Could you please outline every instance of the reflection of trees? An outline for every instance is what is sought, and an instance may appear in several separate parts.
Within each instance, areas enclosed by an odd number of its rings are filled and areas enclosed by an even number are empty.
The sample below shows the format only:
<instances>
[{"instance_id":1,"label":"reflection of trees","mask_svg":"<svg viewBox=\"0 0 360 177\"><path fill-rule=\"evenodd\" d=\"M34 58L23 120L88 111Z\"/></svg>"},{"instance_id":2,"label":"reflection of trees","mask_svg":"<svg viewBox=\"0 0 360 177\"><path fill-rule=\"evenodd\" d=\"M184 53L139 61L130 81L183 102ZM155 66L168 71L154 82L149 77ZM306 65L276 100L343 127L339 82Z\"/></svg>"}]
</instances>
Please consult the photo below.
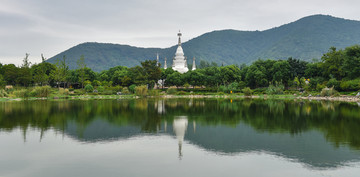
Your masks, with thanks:
<instances>
[{"instance_id":1,"label":"reflection of trees","mask_svg":"<svg viewBox=\"0 0 360 177\"><path fill-rule=\"evenodd\" d=\"M35 128L43 132L51 128L55 128L58 131L64 132L70 122L76 123L79 137L90 123L97 119L101 119L114 125L121 126L125 126L129 125L138 127L145 132L156 132L160 126L162 121L172 122L175 116L187 115L190 122L196 119L196 123L216 126L221 124L234 127L241 122L248 124L258 131L269 132L279 132L295 134L314 129L323 132L326 139L334 143L335 147L344 144L348 144L352 147L360 149L360 137L356 136L360 133L360 110L357 104L325 102L291 101L271 100L250 100L244 99L240 100L212 99L169 99L161 100L162 106L166 111L158 113L158 100L131 99L133 100L99 100L77 101L35 101L13 102L4 102L0 103L0 131L10 131L15 128L19 128L26 134L27 128Z\"/></svg>"}]
</instances>

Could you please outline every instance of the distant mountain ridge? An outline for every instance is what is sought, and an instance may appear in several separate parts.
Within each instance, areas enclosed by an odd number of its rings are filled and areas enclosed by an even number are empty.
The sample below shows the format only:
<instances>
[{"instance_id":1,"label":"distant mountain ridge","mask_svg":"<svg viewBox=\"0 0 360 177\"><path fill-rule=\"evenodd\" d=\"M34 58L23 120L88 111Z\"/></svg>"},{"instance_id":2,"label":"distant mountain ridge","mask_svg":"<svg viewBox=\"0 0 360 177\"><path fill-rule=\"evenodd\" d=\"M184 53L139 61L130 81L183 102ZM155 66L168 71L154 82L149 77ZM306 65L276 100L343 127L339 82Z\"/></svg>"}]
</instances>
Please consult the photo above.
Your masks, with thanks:
<instances>
[{"instance_id":1,"label":"distant mountain ridge","mask_svg":"<svg viewBox=\"0 0 360 177\"><path fill-rule=\"evenodd\" d=\"M219 65L240 64L244 63L248 64L260 58L265 59L286 59L290 57L306 60L310 60L314 58L320 58L322 54L327 52L330 47L343 48L360 43L360 21L350 20L324 15L315 15L302 18L294 22L270 29L262 31L247 31L225 30L209 32L181 44L188 59L188 64L192 64L192 58L195 57L198 64L202 60L219 63ZM146 59L155 59L158 52L160 56L160 63L163 64L165 56L167 59L167 66L171 66L173 57L176 49L176 45L168 48L140 48L127 45L100 43L93 42L80 44L56 55L47 61L51 63L55 63L57 58L61 59L63 55L66 55L68 64L71 70L77 68L76 61L84 54L87 66L98 72L119 65L131 67L139 64ZM174 45L177 40L174 33Z\"/></svg>"}]
</instances>

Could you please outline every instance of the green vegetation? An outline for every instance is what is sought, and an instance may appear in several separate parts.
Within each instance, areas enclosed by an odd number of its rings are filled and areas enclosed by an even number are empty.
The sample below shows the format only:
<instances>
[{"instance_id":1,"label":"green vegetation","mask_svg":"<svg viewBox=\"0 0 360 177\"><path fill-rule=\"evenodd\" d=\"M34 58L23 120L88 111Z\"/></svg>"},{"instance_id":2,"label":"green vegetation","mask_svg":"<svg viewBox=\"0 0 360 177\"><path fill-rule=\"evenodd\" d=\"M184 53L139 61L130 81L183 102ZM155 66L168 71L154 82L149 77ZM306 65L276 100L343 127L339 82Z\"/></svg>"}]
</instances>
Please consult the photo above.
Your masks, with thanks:
<instances>
[{"instance_id":1,"label":"green vegetation","mask_svg":"<svg viewBox=\"0 0 360 177\"><path fill-rule=\"evenodd\" d=\"M337 96L340 94L333 88L335 87L330 87L332 88L323 88L320 94L322 95L320 96Z\"/></svg>"},{"instance_id":2,"label":"green vegetation","mask_svg":"<svg viewBox=\"0 0 360 177\"><path fill-rule=\"evenodd\" d=\"M135 87L135 93L137 96L141 96L142 97L147 96L148 93L148 89L146 85L142 85Z\"/></svg>"},{"instance_id":3,"label":"green vegetation","mask_svg":"<svg viewBox=\"0 0 360 177\"><path fill-rule=\"evenodd\" d=\"M251 96L253 91L248 87L247 87L243 89L242 88L242 92L243 92L245 96Z\"/></svg>"},{"instance_id":4,"label":"green vegetation","mask_svg":"<svg viewBox=\"0 0 360 177\"><path fill-rule=\"evenodd\" d=\"M304 60L309 61L314 58L320 58L325 51L332 46L339 48L344 48L358 43L360 36L360 22L342 19L329 16L319 15L313 15L279 27L263 31L243 31L229 30L215 31L204 34L189 41L182 44L186 56L190 59L196 57L197 65L201 68L221 65L240 64L244 63L249 64L260 58L286 59L291 56L295 58L300 58ZM77 60L82 54L86 59L86 65L94 71L99 72L118 65L132 67L147 59L155 58L155 53L160 53L162 67L165 56L170 60L175 52L176 46L164 49L158 48L139 48L126 45L93 43L83 43L67 50L49 59L48 62L55 64L57 59L66 55L69 69L78 69ZM176 37L174 33L174 44L176 44ZM209 62L208 64L200 61L205 61ZM189 66L193 63L188 61ZM168 59L168 66L171 64Z\"/></svg>"},{"instance_id":5,"label":"green vegetation","mask_svg":"<svg viewBox=\"0 0 360 177\"><path fill-rule=\"evenodd\" d=\"M92 85L91 84L87 84L84 89L86 92L93 92L94 89Z\"/></svg>"},{"instance_id":6,"label":"green vegetation","mask_svg":"<svg viewBox=\"0 0 360 177\"><path fill-rule=\"evenodd\" d=\"M170 68L162 69L156 65L156 60L146 60L139 66L129 68L124 66L117 66L98 73L93 71L84 64L86 60L83 56L78 59L79 68L75 70L69 70L64 56L62 62L58 62L54 65L46 62L31 65L27 58L29 54L24 58L23 63L20 67L10 64L4 65L0 64L1 97L19 97L23 98L36 97L64 97L82 95L106 95L135 94L142 97L160 95L160 91L155 89L160 89L168 94L179 95L197 94L201 95L232 94L238 95L242 93L247 96L252 95L275 95L284 94L308 96L308 95L339 96L338 91L355 96L360 89L360 46L356 45L339 50L332 47L323 56L319 62L308 62L290 58L286 60L265 60L259 59L250 65L238 65L217 66L202 61L204 67L182 74ZM159 80L164 85L157 85Z\"/></svg>"}]
</instances>

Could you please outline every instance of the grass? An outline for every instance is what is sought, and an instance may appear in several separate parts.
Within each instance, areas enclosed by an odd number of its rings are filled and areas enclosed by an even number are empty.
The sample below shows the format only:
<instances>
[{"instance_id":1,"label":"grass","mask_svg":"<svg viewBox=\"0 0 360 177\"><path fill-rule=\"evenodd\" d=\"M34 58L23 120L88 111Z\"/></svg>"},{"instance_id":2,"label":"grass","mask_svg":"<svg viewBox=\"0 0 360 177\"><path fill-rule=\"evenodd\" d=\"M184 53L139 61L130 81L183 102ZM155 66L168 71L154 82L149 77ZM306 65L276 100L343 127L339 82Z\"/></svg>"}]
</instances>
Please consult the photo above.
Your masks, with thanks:
<instances>
[{"instance_id":1,"label":"grass","mask_svg":"<svg viewBox=\"0 0 360 177\"><path fill-rule=\"evenodd\" d=\"M137 98L135 94L121 95L116 95L115 93L107 94L106 90L100 93L87 93L81 89L74 90L70 91L66 89L50 88L49 92L46 97L34 96L30 94L25 94L25 92L29 93L35 90L36 87L24 88L19 87L7 92L8 93L7 97L0 98L0 101L23 100L37 100L41 99L54 100L70 100L107 99L120 99ZM165 89L160 89L158 90L149 90L148 97L166 97L172 95L171 97L182 97L203 96L209 98L241 98L245 97L245 94L241 92L231 93L227 93L214 91L210 91L185 89L173 89L169 92L172 92L167 94ZM284 100L295 99L298 97L307 97L311 94L313 97L320 96L320 92L306 92L301 94L298 92L285 91L283 94L279 94L269 95L262 92L258 92L252 95L252 98L267 99L280 99ZM340 95L356 96L357 92L341 92ZM17 92L24 92L20 94Z\"/></svg>"}]
</instances>

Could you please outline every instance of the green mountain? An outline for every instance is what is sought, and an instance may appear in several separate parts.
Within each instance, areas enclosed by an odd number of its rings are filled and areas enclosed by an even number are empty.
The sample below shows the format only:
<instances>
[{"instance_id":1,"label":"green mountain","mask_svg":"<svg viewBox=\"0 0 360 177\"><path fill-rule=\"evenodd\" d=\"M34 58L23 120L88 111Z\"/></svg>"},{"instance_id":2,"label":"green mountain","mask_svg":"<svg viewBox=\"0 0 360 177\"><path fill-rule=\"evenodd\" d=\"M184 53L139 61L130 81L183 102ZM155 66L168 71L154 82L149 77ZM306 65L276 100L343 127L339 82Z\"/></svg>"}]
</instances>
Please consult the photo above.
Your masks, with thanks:
<instances>
[{"instance_id":1,"label":"green mountain","mask_svg":"<svg viewBox=\"0 0 360 177\"><path fill-rule=\"evenodd\" d=\"M360 43L360 21L349 20L323 15L312 15L282 26L263 31L247 31L227 30L215 31L207 33L183 43L184 52L188 59L190 65L194 56L198 64L202 60L226 65L235 64L250 63L260 58L265 59L284 59L291 57L306 60L310 60L314 58L320 58L322 54L327 52L330 47L343 48ZM168 66L172 65L172 60L177 46L163 49L159 48L141 48L125 45L97 43L84 43L73 47L49 59L48 62L55 63L57 58L61 59L63 55L66 55L68 63L71 69L77 68L76 61L83 54L87 65L95 71L101 71L118 65L122 65L132 67L147 59L156 59L156 53L160 53L160 61L163 65L164 57L168 57ZM173 40L176 41L175 35Z\"/></svg>"}]
</instances>

